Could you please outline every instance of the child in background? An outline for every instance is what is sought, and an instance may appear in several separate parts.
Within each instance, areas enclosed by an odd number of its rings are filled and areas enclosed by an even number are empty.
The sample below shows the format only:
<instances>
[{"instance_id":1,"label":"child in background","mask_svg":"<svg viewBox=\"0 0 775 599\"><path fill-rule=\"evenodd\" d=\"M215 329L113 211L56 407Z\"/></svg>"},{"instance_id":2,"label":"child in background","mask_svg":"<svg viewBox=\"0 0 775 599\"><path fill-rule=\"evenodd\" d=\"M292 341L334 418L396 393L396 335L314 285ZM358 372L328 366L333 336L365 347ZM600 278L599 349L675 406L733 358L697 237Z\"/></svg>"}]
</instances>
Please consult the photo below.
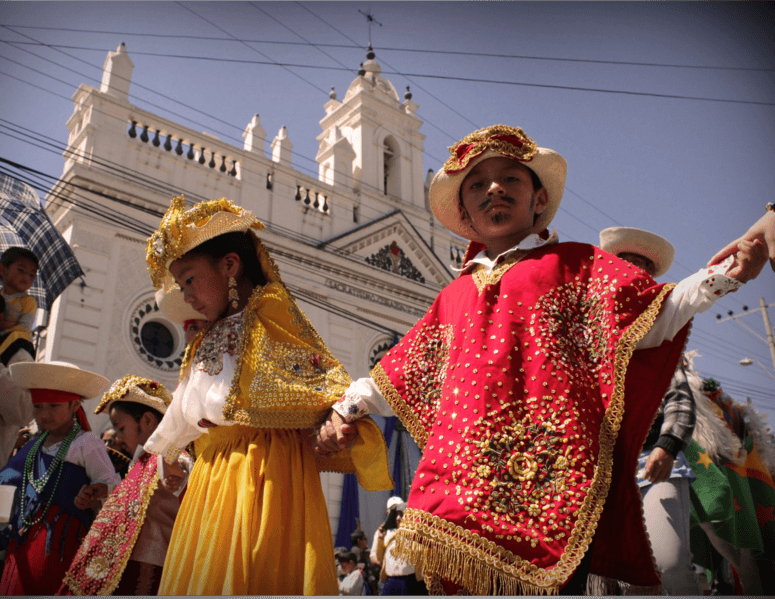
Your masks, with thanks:
<instances>
[{"instance_id":1,"label":"child in background","mask_svg":"<svg viewBox=\"0 0 775 599\"><path fill-rule=\"evenodd\" d=\"M37 310L37 302L28 293L37 275L38 267L38 257L28 249L20 247L10 247L0 257L0 276L3 286L0 292L4 301L4 309L0 316L0 361L7 367L16 354L21 351L23 358L18 357L13 361L33 361L35 352L31 337Z\"/></svg>"},{"instance_id":2,"label":"child in background","mask_svg":"<svg viewBox=\"0 0 775 599\"><path fill-rule=\"evenodd\" d=\"M312 430L347 386L349 378L290 295L266 249L253 231L264 228L254 215L224 199L201 203L186 211L183 197L174 199L157 232L149 239L147 258L154 285L169 292L180 286L185 301L211 323L188 349L181 370L181 380L163 420L145 445L145 450L165 456L166 462L175 462L182 448L195 441L197 458L172 534L159 591L159 595L220 594L338 594L331 530L319 474L321 469L355 472L366 490L392 489L383 437L372 420L359 431L361 438L339 464L318 462L312 448Z\"/></svg>"},{"instance_id":3,"label":"child in background","mask_svg":"<svg viewBox=\"0 0 775 599\"><path fill-rule=\"evenodd\" d=\"M206 328L208 321L202 318L202 315L194 310L193 307L184 300L183 294L179 288L173 288L167 292L163 289L159 289L155 295L155 299L158 306L170 320L182 326L185 336L187 346L191 344L200 332Z\"/></svg>"},{"instance_id":4,"label":"child in background","mask_svg":"<svg viewBox=\"0 0 775 599\"><path fill-rule=\"evenodd\" d=\"M95 396L109 382L104 377L65 363L14 363L10 374L19 386L30 390L35 419L42 434L27 443L0 472L0 484L17 487L15 504L10 523L2 532L3 545L8 549L0 587L0 595L46 595L55 593L94 516L90 509L99 508L99 502L91 499L98 489L112 490L120 481L109 459L103 442L91 432L81 405L81 399Z\"/></svg>"},{"instance_id":5,"label":"child in background","mask_svg":"<svg viewBox=\"0 0 775 599\"><path fill-rule=\"evenodd\" d=\"M104 396L95 413L107 411L116 432L118 442L133 453L134 460L127 476L108 498L75 557L58 594L95 595L153 595L157 593L171 534L180 504L179 496L192 463L186 456L180 456L176 470L162 480L159 475L160 457L145 453L143 445L162 419L173 397L163 385L142 377L127 376L115 382Z\"/></svg>"}]
</instances>

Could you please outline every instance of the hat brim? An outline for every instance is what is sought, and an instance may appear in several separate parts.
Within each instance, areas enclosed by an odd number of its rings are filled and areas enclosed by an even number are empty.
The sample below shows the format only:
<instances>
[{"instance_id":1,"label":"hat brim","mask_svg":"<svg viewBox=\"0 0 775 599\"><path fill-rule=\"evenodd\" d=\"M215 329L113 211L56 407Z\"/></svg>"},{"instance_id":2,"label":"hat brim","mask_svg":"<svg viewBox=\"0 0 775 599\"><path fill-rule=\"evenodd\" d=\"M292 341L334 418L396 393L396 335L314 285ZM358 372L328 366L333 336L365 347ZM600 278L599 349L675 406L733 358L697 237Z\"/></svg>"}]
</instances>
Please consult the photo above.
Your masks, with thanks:
<instances>
[{"instance_id":1,"label":"hat brim","mask_svg":"<svg viewBox=\"0 0 775 599\"><path fill-rule=\"evenodd\" d=\"M643 256L653 262L655 271L653 277L659 277L667 273L671 266L675 255L675 248L668 240L661 236L645 230L629 227L611 227L600 232L600 248L617 256L621 253L633 253Z\"/></svg>"},{"instance_id":2,"label":"hat brim","mask_svg":"<svg viewBox=\"0 0 775 599\"><path fill-rule=\"evenodd\" d=\"M155 297L156 302L159 307L170 320L182 326L188 320L205 320L205 316L193 309L191 305L185 301L183 293L180 288L176 287L165 293L164 288L157 290Z\"/></svg>"},{"instance_id":3,"label":"hat brim","mask_svg":"<svg viewBox=\"0 0 775 599\"><path fill-rule=\"evenodd\" d=\"M28 389L49 389L79 394L84 399L94 398L109 384L108 379L98 374L83 370L76 367L59 364L46 363L22 362L14 364L10 367L11 378L20 387Z\"/></svg>"},{"instance_id":4,"label":"hat brim","mask_svg":"<svg viewBox=\"0 0 775 599\"><path fill-rule=\"evenodd\" d=\"M484 241L471 227L469 221L463 218L459 205L460 188L466 176L475 165L484 160L505 155L489 148L470 160L463 170L447 172L442 168L435 175L429 191L430 208L439 221L452 232L466 239L483 243ZM559 207L563 194L567 171L567 163L561 155L551 149L538 147L536 153L531 159L519 162L536 173L547 192L547 205L536 222L536 231L540 232L551 223Z\"/></svg>"}]
</instances>

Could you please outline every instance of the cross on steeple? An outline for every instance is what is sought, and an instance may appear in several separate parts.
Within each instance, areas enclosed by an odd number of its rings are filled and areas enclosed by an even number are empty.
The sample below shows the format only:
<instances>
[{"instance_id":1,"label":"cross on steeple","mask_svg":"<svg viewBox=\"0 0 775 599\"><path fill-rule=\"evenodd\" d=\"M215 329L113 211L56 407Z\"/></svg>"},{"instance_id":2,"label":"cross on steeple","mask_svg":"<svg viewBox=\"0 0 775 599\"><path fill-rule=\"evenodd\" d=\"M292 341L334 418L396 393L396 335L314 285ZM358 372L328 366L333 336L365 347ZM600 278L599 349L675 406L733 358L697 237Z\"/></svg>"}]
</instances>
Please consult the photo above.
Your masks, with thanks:
<instances>
[{"instance_id":1,"label":"cross on steeple","mask_svg":"<svg viewBox=\"0 0 775 599\"><path fill-rule=\"evenodd\" d=\"M368 24L368 40L370 48L372 44L371 35L371 26L372 22L378 24L376 25L382 26L382 24L374 19L374 16L371 14L370 9L365 13L359 9L358 12L365 16L367 20Z\"/></svg>"}]
</instances>

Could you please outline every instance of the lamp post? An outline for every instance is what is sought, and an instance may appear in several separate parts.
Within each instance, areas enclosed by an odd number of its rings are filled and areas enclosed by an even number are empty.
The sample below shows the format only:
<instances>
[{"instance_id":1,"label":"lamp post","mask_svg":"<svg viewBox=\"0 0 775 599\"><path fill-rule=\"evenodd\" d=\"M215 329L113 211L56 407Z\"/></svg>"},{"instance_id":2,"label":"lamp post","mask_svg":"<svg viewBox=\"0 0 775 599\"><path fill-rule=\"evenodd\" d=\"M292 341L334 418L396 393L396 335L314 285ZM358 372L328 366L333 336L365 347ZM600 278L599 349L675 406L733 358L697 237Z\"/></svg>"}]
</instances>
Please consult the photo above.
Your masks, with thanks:
<instances>
[{"instance_id":1,"label":"lamp post","mask_svg":"<svg viewBox=\"0 0 775 599\"><path fill-rule=\"evenodd\" d=\"M757 360L755 360L748 358L743 358L739 363L744 366L749 366L755 363L760 365L765 371L769 376L775 380L775 376L766 369L763 364Z\"/></svg>"}]
</instances>

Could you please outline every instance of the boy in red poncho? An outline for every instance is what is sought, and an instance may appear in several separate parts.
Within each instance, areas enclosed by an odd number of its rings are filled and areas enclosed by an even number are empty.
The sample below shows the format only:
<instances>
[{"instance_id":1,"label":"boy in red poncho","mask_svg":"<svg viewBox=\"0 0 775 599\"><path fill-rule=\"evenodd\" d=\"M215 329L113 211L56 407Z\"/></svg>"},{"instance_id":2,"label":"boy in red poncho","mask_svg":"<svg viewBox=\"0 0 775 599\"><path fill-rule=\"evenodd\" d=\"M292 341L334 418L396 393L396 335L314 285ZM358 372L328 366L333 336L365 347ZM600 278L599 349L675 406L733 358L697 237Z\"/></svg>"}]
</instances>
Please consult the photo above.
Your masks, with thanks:
<instances>
[{"instance_id":1,"label":"boy in red poncho","mask_svg":"<svg viewBox=\"0 0 775 599\"><path fill-rule=\"evenodd\" d=\"M453 232L471 240L460 277L441 292L427 313L379 363L368 378L353 383L318 432L317 451L325 456L345 445L352 431L347 424L370 412L399 416L423 451L394 551L423 570L430 593L514 594L568 592L583 594L587 571L644 587L659 586L642 519L640 495L634 481L637 456L675 368L688 334L690 317L759 272L767 259L761 242L743 244L735 257L675 285L657 285L647 273L591 245L561 242L546 229L560 205L567 165L558 153L538 146L520 129L500 125L476 131L451 148L452 155L432 181L429 200L436 218Z\"/></svg>"}]
</instances>

